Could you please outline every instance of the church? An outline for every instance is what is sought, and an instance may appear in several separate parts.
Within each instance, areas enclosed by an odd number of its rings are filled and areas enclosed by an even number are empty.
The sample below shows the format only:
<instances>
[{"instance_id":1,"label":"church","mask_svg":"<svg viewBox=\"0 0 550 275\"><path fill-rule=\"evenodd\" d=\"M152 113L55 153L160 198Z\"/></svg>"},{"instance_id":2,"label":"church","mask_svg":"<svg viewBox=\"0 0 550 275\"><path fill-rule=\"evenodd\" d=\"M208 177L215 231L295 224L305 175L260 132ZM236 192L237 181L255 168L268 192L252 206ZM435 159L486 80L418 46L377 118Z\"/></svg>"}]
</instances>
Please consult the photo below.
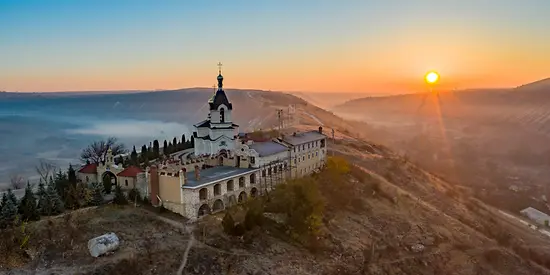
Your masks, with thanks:
<instances>
[{"instance_id":1,"label":"church","mask_svg":"<svg viewBox=\"0 0 550 275\"><path fill-rule=\"evenodd\" d=\"M267 140L255 140L244 133L238 133L238 125L233 122L232 114L233 106L224 90L221 64L218 64L217 89L208 101L209 110L206 119L194 125L194 147L192 152L187 152L180 157L170 157L147 167L144 171L134 167L125 172L109 162L96 167L85 166L78 175L83 179L88 176L86 172L96 175L115 172L115 176L120 176L119 185L122 179L125 185L129 183L139 189L141 194L145 194L152 204L179 214L191 220L195 220L206 214L218 212L245 201L249 198L265 194L288 179L305 176L319 170L326 164L327 152L327 136L323 134L322 127L314 131L295 133L287 136L283 135ZM112 156L108 155L108 161Z\"/></svg>"},{"instance_id":2,"label":"church","mask_svg":"<svg viewBox=\"0 0 550 275\"><path fill-rule=\"evenodd\" d=\"M232 122L232 113L233 107L223 89L223 77L221 73L221 64L219 64L220 68L218 78L217 76L218 86L216 92L208 101L209 109L208 118L194 125L195 128L194 137L195 142L194 147L194 152L195 156L214 155L220 152L234 151L235 147L235 136L238 126Z\"/></svg>"}]
</instances>

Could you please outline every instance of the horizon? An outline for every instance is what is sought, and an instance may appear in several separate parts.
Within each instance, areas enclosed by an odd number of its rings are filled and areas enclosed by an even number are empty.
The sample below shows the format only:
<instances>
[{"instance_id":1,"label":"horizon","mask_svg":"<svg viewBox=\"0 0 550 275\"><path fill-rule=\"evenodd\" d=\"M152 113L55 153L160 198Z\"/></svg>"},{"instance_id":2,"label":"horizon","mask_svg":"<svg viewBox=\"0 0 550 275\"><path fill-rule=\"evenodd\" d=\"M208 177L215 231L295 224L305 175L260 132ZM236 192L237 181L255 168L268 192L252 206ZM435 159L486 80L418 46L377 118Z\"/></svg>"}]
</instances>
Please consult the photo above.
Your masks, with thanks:
<instances>
[{"instance_id":1,"label":"horizon","mask_svg":"<svg viewBox=\"0 0 550 275\"><path fill-rule=\"evenodd\" d=\"M535 0L519 5L514 1L460 1L443 3L433 0L416 1L351 1L344 3L325 1L266 1L259 3L251 1L184 3L177 1L164 1L154 4L147 1L96 1L92 2L56 1L54 5L46 1L24 1L0 0L0 32L5 39L0 43L0 57L4 66L0 68L0 91L33 92L139 91L174 90L208 86L215 83L217 61L224 63L223 71L228 89L246 89L295 93L408 93L426 91L423 75L433 69L441 74L440 89L490 89L511 88L548 78L550 70L550 37L543 35L550 22L544 11L550 9L550 1Z\"/></svg>"}]
</instances>

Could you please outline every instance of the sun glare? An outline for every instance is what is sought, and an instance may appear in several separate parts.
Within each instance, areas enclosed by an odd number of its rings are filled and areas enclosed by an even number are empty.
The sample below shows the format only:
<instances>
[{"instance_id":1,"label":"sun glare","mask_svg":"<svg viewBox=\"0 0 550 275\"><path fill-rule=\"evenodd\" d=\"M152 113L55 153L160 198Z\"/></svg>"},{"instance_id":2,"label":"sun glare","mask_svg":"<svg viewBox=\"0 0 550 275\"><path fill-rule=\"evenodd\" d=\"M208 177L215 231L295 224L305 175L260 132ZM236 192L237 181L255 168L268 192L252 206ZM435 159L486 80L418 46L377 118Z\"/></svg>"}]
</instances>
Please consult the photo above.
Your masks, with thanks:
<instances>
[{"instance_id":1,"label":"sun glare","mask_svg":"<svg viewBox=\"0 0 550 275\"><path fill-rule=\"evenodd\" d=\"M426 82L430 84L433 84L437 82L439 78L439 74L435 72L431 71L433 72L429 72L425 77Z\"/></svg>"}]
</instances>

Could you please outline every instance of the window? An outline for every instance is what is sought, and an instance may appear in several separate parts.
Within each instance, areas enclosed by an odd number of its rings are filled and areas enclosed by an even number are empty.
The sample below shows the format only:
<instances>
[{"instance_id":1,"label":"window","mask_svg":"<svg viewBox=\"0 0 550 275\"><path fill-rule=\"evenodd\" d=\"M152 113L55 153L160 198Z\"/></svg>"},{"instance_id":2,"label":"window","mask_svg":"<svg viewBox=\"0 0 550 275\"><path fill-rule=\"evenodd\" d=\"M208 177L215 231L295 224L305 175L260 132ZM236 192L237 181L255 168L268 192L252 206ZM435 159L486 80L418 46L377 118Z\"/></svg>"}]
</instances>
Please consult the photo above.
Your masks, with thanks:
<instances>
[{"instance_id":1,"label":"window","mask_svg":"<svg viewBox=\"0 0 550 275\"><path fill-rule=\"evenodd\" d=\"M221 186L220 184L216 184L214 187L214 195L216 196L221 195Z\"/></svg>"},{"instance_id":2,"label":"window","mask_svg":"<svg viewBox=\"0 0 550 275\"><path fill-rule=\"evenodd\" d=\"M234 182L233 180L229 180L227 183L227 191L233 191L234 189Z\"/></svg>"},{"instance_id":3,"label":"window","mask_svg":"<svg viewBox=\"0 0 550 275\"><path fill-rule=\"evenodd\" d=\"M312 158L311 157L311 156L308 152L308 159Z\"/></svg>"},{"instance_id":4,"label":"window","mask_svg":"<svg viewBox=\"0 0 550 275\"><path fill-rule=\"evenodd\" d=\"M250 161L253 165L255 162L255 157L250 157Z\"/></svg>"},{"instance_id":5,"label":"window","mask_svg":"<svg viewBox=\"0 0 550 275\"><path fill-rule=\"evenodd\" d=\"M272 174L272 168L269 168L268 171L268 175L271 176Z\"/></svg>"},{"instance_id":6,"label":"window","mask_svg":"<svg viewBox=\"0 0 550 275\"><path fill-rule=\"evenodd\" d=\"M315 156L318 156L318 152L317 153L316 151Z\"/></svg>"},{"instance_id":7,"label":"window","mask_svg":"<svg viewBox=\"0 0 550 275\"><path fill-rule=\"evenodd\" d=\"M208 197L208 192L207 188L201 188L199 192L199 196L200 200L206 200Z\"/></svg>"},{"instance_id":8,"label":"window","mask_svg":"<svg viewBox=\"0 0 550 275\"><path fill-rule=\"evenodd\" d=\"M245 184L245 177L240 177L239 180L239 186L240 188L244 188Z\"/></svg>"},{"instance_id":9,"label":"window","mask_svg":"<svg viewBox=\"0 0 550 275\"><path fill-rule=\"evenodd\" d=\"M302 150L305 150L305 144L302 145Z\"/></svg>"},{"instance_id":10,"label":"window","mask_svg":"<svg viewBox=\"0 0 550 275\"><path fill-rule=\"evenodd\" d=\"M128 186L128 180L126 178L125 182L125 186Z\"/></svg>"},{"instance_id":11,"label":"window","mask_svg":"<svg viewBox=\"0 0 550 275\"><path fill-rule=\"evenodd\" d=\"M255 174L251 174L250 177L250 182L251 184L255 184ZM244 184L243 182L243 186L244 188Z\"/></svg>"},{"instance_id":12,"label":"window","mask_svg":"<svg viewBox=\"0 0 550 275\"><path fill-rule=\"evenodd\" d=\"M266 169L262 170L262 177L266 177L266 170L264 170Z\"/></svg>"},{"instance_id":13,"label":"window","mask_svg":"<svg viewBox=\"0 0 550 275\"><path fill-rule=\"evenodd\" d=\"M305 161L305 154L302 158L302 161Z\"/></svg>"},{"instance_id":14,"label":"window","mask_svg":"<svg viewBox=\"0 0 550 275\"><path fill-rule=\"evenodd\" d=\"M222 107L220 110L220 122L223 123L225 122L225 117L224 110Z\"/></svg>"},{"instance_id":15,"label":"window","mask_svg":"<svg viewBox=\"0 0 550 275\"><path fill-rule=\"evenodd\" d=\"M89 177L87 175L86 177L86 181L88 184L89 180Z\"/></svg>"}]
</instances>

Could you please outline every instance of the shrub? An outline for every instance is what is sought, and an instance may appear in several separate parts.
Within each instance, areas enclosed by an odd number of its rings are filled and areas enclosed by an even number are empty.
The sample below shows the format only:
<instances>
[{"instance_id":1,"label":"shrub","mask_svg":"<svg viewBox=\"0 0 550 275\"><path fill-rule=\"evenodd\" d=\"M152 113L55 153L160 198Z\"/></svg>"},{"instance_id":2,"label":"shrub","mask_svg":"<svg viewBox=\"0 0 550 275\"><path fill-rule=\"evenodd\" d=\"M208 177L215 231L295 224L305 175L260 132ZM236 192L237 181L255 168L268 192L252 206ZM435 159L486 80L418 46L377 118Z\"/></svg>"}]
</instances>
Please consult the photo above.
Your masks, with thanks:
<instances>
[{"instance_id":1,"label":"shrub","mask_svg":"<svg viewBox=\"0 0 550 275\"><path fill-rule=\"evenodd\" d=\"M263 203L260 199L256 198L252 199L247 202L247 211L245 215L245 218L244 225L247 230L251 230L252 229L256 226L262 226L263 224L263 217L264 207Z\"/></svg>"},{"instance_id":2,"label":"shrub","mask_svg":"<svg viewBox=\"0 0 550 275\"><path fill-rule=\"evenodd\" d=\"M225 215L222 221L222 225L225 233L229 235L233 235L234 233L235 223L233 218L229 211L226 211Z\"/></svg>"},{"instance_id":3,"label":"shrub","mask_svg":"<svg viewBox=\"0 0 550 275\"><path fill-rule=\"evenodd\" d=\"M233 235L237 236L241 236L245 234L246 230L245 226L241 223L237 223L234 228L233 231Z\"/></svg>"},{"instance_id":4,"label":"shrub","mask_svg":"<svg viewBox=\"0 0 550 275\"><path fill-rule=\"evenodd\" d=\"M138 189L136 188L132 188L128 193L128 199L132 202L140 202L142 201L141 196Z\"/></svg>"},{"instance_id":5,"label":"shrub","mask_svg":"<svg viewBox=\"0 0 550 275\"><path fill-rule=\"evenodd\" d=\"M92 196L89 204L93 206L98 206L102 204L103 202L103 198L102 189L100 185L96 183L96 184L93 185L92 190Z\"/></svg>"},{"instance_id":6,"label":"shrub","mask_svg":"<svg viewBox=\"0 0 550 275\"><path fill-rule=\"evenodd\" d=\"M127 199L123 192L121 187L118 185L116 185L115 189L114 200L113 198L113 203L120 205L124 205L128 203Z\"/></svg>"}]
</instances>

